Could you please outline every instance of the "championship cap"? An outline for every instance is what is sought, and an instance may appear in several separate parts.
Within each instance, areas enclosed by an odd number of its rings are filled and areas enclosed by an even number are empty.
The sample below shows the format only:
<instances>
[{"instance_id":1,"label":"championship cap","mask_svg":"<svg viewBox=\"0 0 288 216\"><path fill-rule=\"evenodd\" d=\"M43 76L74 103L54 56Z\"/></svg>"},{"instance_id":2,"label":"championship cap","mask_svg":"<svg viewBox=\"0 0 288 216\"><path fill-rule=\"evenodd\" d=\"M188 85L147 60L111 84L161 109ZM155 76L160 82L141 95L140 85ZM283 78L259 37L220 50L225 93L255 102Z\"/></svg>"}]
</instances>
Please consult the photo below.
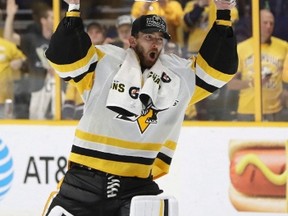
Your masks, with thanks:
<instances>
[{"instance_id":1,"label":"championship cap","mask_svg":"<svg viewBox=\"0 0 288 216\"><path fill-rule=\"evenodd\" d=\"M165 39L171 39L171 37L169 33L167 31L167 27L165 22L160 16L153 14L149 15L143 15L136 19L135 20L132 25L132 28L131 33L134 37L137 33L141 32L146 33L158 32L162 32L164 36Z\"/></svg>"},{"instance_id":2,"label":"championship cap","mask_svg":"<svg viewBox=\"0 0 288 216\"><path fill-rule=\"evenodd\" d=\"M122 15L118 17L116 21L116 27L118 28L119 26L127 24L128 25L132 25L133 21L132 17L129 15Z\"/></svg>"}]
</instances>

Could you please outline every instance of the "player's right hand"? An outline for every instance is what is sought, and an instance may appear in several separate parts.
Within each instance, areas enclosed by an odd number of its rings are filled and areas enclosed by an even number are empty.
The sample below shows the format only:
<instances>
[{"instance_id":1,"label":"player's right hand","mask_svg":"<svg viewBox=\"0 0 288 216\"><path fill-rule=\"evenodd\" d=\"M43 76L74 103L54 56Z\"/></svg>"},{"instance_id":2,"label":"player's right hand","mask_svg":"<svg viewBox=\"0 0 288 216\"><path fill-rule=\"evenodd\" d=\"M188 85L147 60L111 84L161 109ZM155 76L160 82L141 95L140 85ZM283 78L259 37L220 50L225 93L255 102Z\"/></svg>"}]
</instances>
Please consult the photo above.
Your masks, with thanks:
<instances>
[{"instance_id":1,"label":"player's right hand","mask_svg":"<svg viewBox=\"0 0 288 216\"><path fill-rule=\"evenodd\" d=\"M64 0L64 2L66 2L68 4L80 4L80 0Z\"/></svg>"},{"instance_id":2,"label":"player's right hand","mask_svg":"<svg viewBox=\"0 0 288 216\"><path fill-rule=\"evenodd\" d=\"M216 6L217 10L230 10L236 6L236 0L214 0L214 2Z\"/></svg>"},{"instance_id":3,"label":"player's right hand","mask_svg":"<svg viewBox=\"0 0 288 216\"><path fill-rule=\"evenodd\" d=\"M205 7L209 5L209 0L198 0L198 5L201 7Z\"/></svg>"}]
</instances>

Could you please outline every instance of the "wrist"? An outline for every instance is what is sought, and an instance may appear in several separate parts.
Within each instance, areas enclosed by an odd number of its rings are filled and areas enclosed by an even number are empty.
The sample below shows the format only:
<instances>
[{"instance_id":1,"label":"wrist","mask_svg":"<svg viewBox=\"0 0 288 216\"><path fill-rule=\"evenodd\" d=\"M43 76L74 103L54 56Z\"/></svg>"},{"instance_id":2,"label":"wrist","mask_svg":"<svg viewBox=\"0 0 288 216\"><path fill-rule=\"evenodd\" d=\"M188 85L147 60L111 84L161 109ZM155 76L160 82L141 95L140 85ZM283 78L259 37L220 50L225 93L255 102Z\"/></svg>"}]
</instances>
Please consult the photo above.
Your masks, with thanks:
<instances>
[{"instance_id":1,"label":"wrist","mask_svg":"<svg viewBox=\"0 0 288 216\"><path fill-rule=\"evenodd\" d=\"M80 17L80 4L69 4L68 9L68 11L66 13L66 17Z\"/></svg>"},{"instance_id":2,"label":"wrist","mask_svg":"<svg viewBox=\"0 0 288 216\"><path fill-rule=\"evenodd\" d=\"M217 18L217 20L225 20L230 21L231 19L231 11L229 10L219 10L218 8L216 16Z\"/></svg>"},{"instance_id":3,"label":"wrist","mask_svg":"<svg viewBox=\"0 0 288 216\"><path fill-rule=\"evenodd\" d=\"M204 8L209 5L199 2L194 5L197 5L199 7Z\"/></svg>"},{"instance_id":4,"label":"wrist","mask_svg":"<svg viewBox=\"0 0 288 216\"><path fill-rule=\"evenodd\" d=\"M75 10L79 11L80 9L80 4L69 4L68 9L68 11L75 11Z\"/></svg>"}]
</instances>

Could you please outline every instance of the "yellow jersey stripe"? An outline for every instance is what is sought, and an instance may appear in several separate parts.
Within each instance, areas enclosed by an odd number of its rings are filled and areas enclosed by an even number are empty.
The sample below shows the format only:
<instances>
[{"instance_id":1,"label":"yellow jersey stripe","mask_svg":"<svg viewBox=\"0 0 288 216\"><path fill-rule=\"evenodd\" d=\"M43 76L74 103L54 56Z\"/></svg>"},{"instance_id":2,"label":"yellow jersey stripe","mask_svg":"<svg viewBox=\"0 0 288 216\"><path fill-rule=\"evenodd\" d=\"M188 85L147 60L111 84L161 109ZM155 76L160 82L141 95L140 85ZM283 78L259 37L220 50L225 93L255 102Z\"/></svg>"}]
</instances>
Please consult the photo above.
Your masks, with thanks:
<instances>
[{"instance_id":1,"label":"yellow jersey stripe","mask_svg":"<svg viewBox=\"0 0 288 216\"><path fill-rule=\"evenodd\" d=\"M232 79L234 75L232 75L226 74L213 68L210 66L208 64L205 60L201 55L202 54L198 54L197 59L197 63L201 68L204 71L211 77L215 78L214 79L222 81L226 83Z\"/></svg>"},{"instance_id":2,"label":"yellow jersey stripe","mask_svg":"<svg viewBox=\"0 0 288 216\"><path fill-rule=\"evenodd\" d=\"M195 104L197 102L205 98L212 93L210 93L210 92L204 89L197 86L195 87L195 91L190 101L189 105Z\"/></svg>"},{"instance_id":3,"label":"yellow jersey stripe","mask_svg":"<svg viewBox=\"0 0 288 216\"><path fill-rule=\"evenodd\" d=\"M171 141L167 141L164 145L166 147L172 150L175 150L177 145L176 142Z\"/></svg>"},{"instance_id":4,"label":"yellow jersey stripe","mask_svg":"<svg viewBox=\"0 0 288 216\"><path fill-rule=\"evenodd\" d=\"M230 28L232 25L232 21L230 20L217 20L215 21L217 25L229 26Z\"/></svg>"},{"instance_id":5,"label":"yellow jersey stripe","mask_svg":"<svg viewBox=\"0 0 288 216\"><path fill-rule=\"evenodd\" d=\"M82 95L83 95L85 90L88 91L90 91L92 88L95 75L94 71L93 73L91 72L92 73L88 73L82 80L77 83L73 84L76 85L78 92Z\"/></svg>"},{"instance_id":6,"label":"yellow jersey stripe","mask_svg":"<svg viewBox=\"0 0 288 216\"><path fill-rule=\"evenodd\" d=\"M75 71L79 69L83 68L83 66L90 65L90 61L95 55L95 53L97 53L95 48L92 44L88 51L85 57L73 63L64 65L63 64L57 65L59 64L52 63L50 60L49 62L54 69L61 73L65 73ZM95 59L98 60L98 58Z\"/></svg>"},{"instance_id":7,"label":"yellow jersey stripe","mask_svg":"<svg viewBox=\"0 0 288 216\"><path fill-rule=\"evenodd\" d=\"M154 162L152 170L152 174L154 179L158 178L168 173L169 172L169 168L170 166L168 164L157 158L156 158Z\"/></svg>"},{"instance_id":8,"label":"yellow jersey stripe","mask_svg":"<svg viewBox=\"0 0 288 216\"><path fill-rule=\"evenodd\" d=\"M106 160L103 159L86 156L74 153L71 153L69 159L71 161L90 167L94 169L101 170L108 173L121 176L137 176L141 178L148 178L151 173L151 165L147 165L132 163L123 162Z\"/></svg>"},{"instance_id":9,"label":"yellow jersey stripe","mask_svg":"<svg viewBox=\"0 0 288 216\"><path fill-rule=\"evenodd\" d=\"M162 145L158 143L145 143L131 142L114 138L96 135L85 132L78 129L77 128L75 136L79 138L80 139L92 142L98 143L105 144L118 147L129 149L149 150L152 151L158 151L161 149Z\"/></svg>"},{"instance_id":10,"label":"yellow jersey stripe","mask_svg":"<svg viewBox=\"0 0 288 216\"><path fill-rule=\"evenodd\" d=\"M137 150L133 149L123 148L115 146L99 143L92 142L80 140L76 137L75 136L74 142L74 146L79 148L78 151L77 151L75 147L73 152L78 153L79 150L84 155L92 156L90 155L94 153L97 154L102 154L103 158L104 158L104 154L112 154L116 156L126 157L130 156L136 158L137 157L149 159L152 159L156 157L158 153L158 151ZM168 156L168 157L172 157L169 155L173 155L174 152L170 153L169 150L162 154L164 154ZM105 158L108 159L112 159L112 155L111 157ZM97 157L97 155L94 156ZM118 160L121 161L121 159Z\"/></svg>"},{"instance_id":11,"label":"yellow jersey stripe","mask_svg":"<svg viewBox=\"0 0 288 216\"><path fill-rule=\"evenodd\" d=\"M80 12L78 11L70 11L66 12L66 17L80 17Z\"/></svg>"},{"instance_id":12,"label":"yellow jersey stripe","mask_svg":"<svg viewBox=\"0 0 288 216\"><path fill-rule=\"evenodd\" d=\"M159 216L163 216L164 214L164 200L161 199L160 202L160 207Z\"/></svg>"}]
</instances>

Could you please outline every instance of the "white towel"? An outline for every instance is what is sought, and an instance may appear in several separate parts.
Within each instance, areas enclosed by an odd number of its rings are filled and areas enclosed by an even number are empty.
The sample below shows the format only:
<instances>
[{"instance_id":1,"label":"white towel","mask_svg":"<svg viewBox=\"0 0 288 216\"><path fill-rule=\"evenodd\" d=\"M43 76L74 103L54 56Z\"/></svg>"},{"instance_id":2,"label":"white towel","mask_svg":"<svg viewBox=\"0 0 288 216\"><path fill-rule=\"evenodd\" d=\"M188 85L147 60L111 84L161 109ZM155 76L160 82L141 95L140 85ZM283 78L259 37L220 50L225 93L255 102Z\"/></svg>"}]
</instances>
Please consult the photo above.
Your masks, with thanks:
<instances>
[{"instance_id":1,"label":"white towel","mask_svg":"<svg viewBox=\"0 0 288 216\"><path fill-rule=\"evenodd\" d=\"M164 110L173 106L177 99L180 87L180 78L160 63L162 62L158 59L152 68L145 70L142 74L139 62L133 49L128 49L123 63L114 78L109 93L106 104L106 107L120 114L127 116L139 116L146 113L150 107L156 110ZM142 84L142 79L144 83Z\"/></svg>"}]
</instances>

